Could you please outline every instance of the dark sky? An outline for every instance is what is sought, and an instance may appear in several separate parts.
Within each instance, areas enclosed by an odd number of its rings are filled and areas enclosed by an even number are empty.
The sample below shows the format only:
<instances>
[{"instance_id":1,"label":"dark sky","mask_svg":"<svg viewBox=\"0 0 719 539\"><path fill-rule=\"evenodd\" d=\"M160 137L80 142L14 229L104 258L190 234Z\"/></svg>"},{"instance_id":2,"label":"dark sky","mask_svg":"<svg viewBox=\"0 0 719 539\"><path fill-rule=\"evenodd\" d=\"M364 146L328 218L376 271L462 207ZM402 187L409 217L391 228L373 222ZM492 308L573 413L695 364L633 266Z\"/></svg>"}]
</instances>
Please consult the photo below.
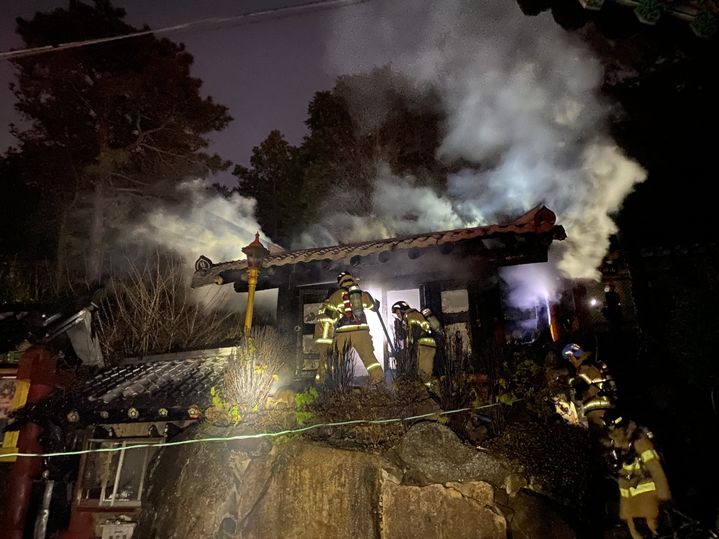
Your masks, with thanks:
<instances>
[{"instance_id":1,"label":"dark sky","mask_svg":"<svg viewBox=\"0 0 719 539\"><path fill-rule=\"evenodd\" d=\"M252 23L242 22L207 25L162 35L178 42L183 42L195 57L194 75L204 80L204 91L229 108L234 120L225 130L215 135L211 149L230 161L246 164L252 149L273 129L280 129L292 143L298 143L305 131L306 107L315 91L331 88L337 74L337 54L342 57L342 73L366 69L375 60L371 51L355 48L337 53L331 45L353 40L338 29L335 15L342 13L354 24L363 12L379 4L393 6L392 0L374 0L368 4L288 13L284 16L267 17ZM711 62L698 63L694 68L673 66L671 78L653 77L651 63L640 62L632 69L654 81L643 89L629 88L621 97L629 119L615 137L623 148L650 171L651 180L639 186L627 201L630 217L643 215L646 207L671 208L677 220L700 226L705 208L713 203L713 196L697 197L688 189L677 192L674 179L681 178L686 183L707 184L713 175L711 140L697 135L696 119L715 118L707 125L713 125L719 113L715 102L710 108L702 94L714 94L701 80L692 86L683 83L695 73L708 73ZM116 0L114 4L127 10L127 22L137 27L147 24L154 29L211 17L228 17L246 12L284 6L306 4L309 0ZM15 17L31 18L35 12L66 6L68 0L0 0L0 8L5 16L0 21L0 51L22 46L14 32ZM12 79L12 65L0 60L0 124L6 126L17 118L13 109L13 97L6 86ZM623 50L643 50L647 45L640 39L624 37L617 40L614 32L602 47L606 54L621 56ZM524 17L525 25L547 32L546 22L553 18L548 11L537 17ZM615 11L602 10L608 20L634 19L631 10L615 6ZM422 32L411 26L413 18L404 16L407 27L391 37L417 38ZM643 217L639 221L642 237L656 235L656 226ZM14 140L6 127L0 129L0 150L7 148ZM642 25L636 35L656 37L657 31ZM358 32L372 33L377 25L373 19L369 27L357 22ZM234 177L228 172L215 179L227 184L234 184ZM663 201L650 206L637 204L643 199ZM518 18L523 18L513 0L501 0L513 6ZM683 22L679 29L690 34ZM700 42L700 50L711 44ZM385 54L381 44L373 44Z\"/></svg>"},{"instance_id":2,"label":"dark sky","mask_svg":"<svg viewBox=\"0 0 719 539\"><path fill-rule=\"evenodd\" d=\"M162 34L174 41L183 42L195 58L194 75L204 80L204 91L229 108L234 121L213 139L212 150L233 162L246 163L253 146L257 145L271 129L279 128L291 142L298 142L304 133L304 123L307 105L314 92L331 87L336 74L329 72L325 60L325 43L335 9L362 9L360 5L323 10L316 10L271 17L251 23L233 22L215 26L202 25L193 29ZM126 21L137 28L146 23L153 29L209 17L227 17L251 11L306 3L310 0L215 0L209 1L187 0L115 0L114 4L127 10ZM16 17L31 18L35 12L66 6L66 0L0 0L0 8L4 16L0 20L0 49L20 48L21 42L14 32ZM5 125L18 120L12 106L14 98L6 86L13 76L11 64L0 60L0 146L3 150L15 142ZM233 178L227 173L220 179L227 181Z\"/></svg>"}]
</instances>

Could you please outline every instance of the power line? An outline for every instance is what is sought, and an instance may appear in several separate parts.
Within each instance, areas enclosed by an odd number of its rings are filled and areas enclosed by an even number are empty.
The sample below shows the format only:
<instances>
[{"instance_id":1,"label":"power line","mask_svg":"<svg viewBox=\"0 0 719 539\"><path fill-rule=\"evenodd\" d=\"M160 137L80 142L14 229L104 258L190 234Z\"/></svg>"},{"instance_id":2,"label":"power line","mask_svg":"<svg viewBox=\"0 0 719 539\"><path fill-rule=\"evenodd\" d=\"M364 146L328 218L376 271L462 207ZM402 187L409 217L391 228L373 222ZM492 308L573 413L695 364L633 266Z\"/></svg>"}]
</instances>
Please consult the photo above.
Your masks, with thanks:
<instances>
[{"instance_id":1,"label":"power line","mask_svg":"<svg viewBox=\"0 0 719 539\"><path fill-rule=\"evenodd\" d=\"M272 15L283 14L299 13L316 9L326 9L366 3L371 0L318 0L295 6L287 6L270 9L248 12L233 16L225 17L215 17L199 19L167 27L102 38L91 39L73 42L0 52L0 60L9 60L92 45L133 38L154 34L160 34L183 30L202 25L209 24L218 25L235 21L244 21Z\"/></svg>"},{"instance_id":2,"label":"power line","mask_svg":"<svg viewBox=\"0 0 719 539\"><path fill-rule=\"evenodd\" d=\"M314 424L304 427L275 432L258 433L230 436L200 438L168 442L135 444L131 445L70 451L45 453L28 453L20 452L2 455L3 458L14 457L57 457L74 456L92 453L112 453L132 449L152 447L167 447L200 443L230 441L277 437L305 432L319 428L366 424L385 424L448 415L467 411L483 409L499 406L500 402L471 408L462 408L446 411L431 412L414 416L372 420L368 419L351 420L339 422ZM107 438L108 442L121 441L121 438Z\"/></svg>"}]
</instances>

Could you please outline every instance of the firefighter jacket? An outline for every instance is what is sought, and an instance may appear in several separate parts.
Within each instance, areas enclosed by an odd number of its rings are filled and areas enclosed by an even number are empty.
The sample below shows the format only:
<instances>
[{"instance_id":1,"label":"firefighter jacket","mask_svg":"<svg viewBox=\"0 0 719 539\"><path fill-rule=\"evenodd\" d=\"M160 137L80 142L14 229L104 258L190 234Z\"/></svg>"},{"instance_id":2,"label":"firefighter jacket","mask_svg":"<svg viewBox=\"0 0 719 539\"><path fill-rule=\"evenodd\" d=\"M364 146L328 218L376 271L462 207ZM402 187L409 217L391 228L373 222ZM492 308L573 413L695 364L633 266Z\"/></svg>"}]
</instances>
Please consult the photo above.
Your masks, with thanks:
<instances>
[{"instance_id":1,"label":"firefighter jacket","mask_svg":"<svg viewBox=\"0 0 719 539\"><path fill-rule=\"evenodd\" d=\"M628 428L635 430L630 436L629 446L622 456L622 465L619 471L618 483L620 495L620 518L624 519L635 518L657 518L661 502L671 500L671 494L666 476L659 455L656 450L649 431L638 427L632 422Z\"/></svg>"},{"instance_id":2,"label":"firefighter jacket","mask_svg":"<svg viewBox=\"0 0 719 539\"><path fill-rule=\"evenodd\" d=\"M616 399L616 386L604 363L588 362L583 362L577 369L576 376L570 381L570 385L574 388L582 405L583 411L586 414L594 411L610 409L615 407Z\"/></svg>"},{"instance_id":3,"label":"firefighter jacket","mask_svg":"<svg viewBox=\"0 0 719 539\"><path fill-rule=\"evenodd\" d=\"M429 322L423 314L416 309L410 308L403 313L403 320L405 327L405 331L407 342L407 346L410 347L414 344L436 348L436 343L431 331Z\"/></svg>"},{"instance_id":4,"label":"firefighter jacket","mask_svg":"<svg viewBox=\"0 0 719 539\"><path fill-rule=\"evenodd\" d=\"M334 336L334 328L337 318L337 312L328 308L323 304L320 308L315 319L315 330L314 334L315 342L318 346L324 345L328 346L332 344Z\"/></svg>"},{"instance_id":5,"label":"firefighter jacket","mask_svg":"<svg viewBox=\"0 0 719 539\"><path fill-rule=\"evenodd\" d=\"M323 305L326 315L333 320L336 333L342 333L350 331L363 330L369 330L366 316L363 311L358 317L352 311L348 290L341 288L334 292L324 301ZM375 301L368 292L362 291L361 294L362 304L365 309L375 309Z\"/></svg>"}]
</instances>

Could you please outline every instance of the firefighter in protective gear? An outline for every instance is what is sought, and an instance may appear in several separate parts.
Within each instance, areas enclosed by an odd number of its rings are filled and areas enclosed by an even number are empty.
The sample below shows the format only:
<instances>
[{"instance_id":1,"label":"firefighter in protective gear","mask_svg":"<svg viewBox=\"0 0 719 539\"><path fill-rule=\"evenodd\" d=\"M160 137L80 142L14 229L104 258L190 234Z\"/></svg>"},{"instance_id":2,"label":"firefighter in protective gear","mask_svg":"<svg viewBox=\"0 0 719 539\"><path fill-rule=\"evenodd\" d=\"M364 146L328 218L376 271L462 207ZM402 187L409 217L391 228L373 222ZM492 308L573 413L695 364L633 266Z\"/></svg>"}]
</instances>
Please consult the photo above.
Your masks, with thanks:
<instances>
[{"instance_id":1,"label":"firefighter in protective gear","mask_svg":"<svg viewBox=\"0 0 719 539\"><path fill-rule=\"evenodd\" d=\"M619 470L618 482L620 497L619 517L626 522L633 539L642 539L643 535L637 530L634 519L644 519L652 534L658 535L660 510L663 505L670 505L672 497L667 478L653 440L651 432L639 426L633 421L625 419L613 409L605 414L604 421L621 463Z\"/></svg>"},{"instance_id":2,"label":"firefighter in protective gear","mask_svg":"<svg viewBox=\"0 0 719 539\"><path fill-rule=\"evenodd\" d=\"M588 427L597 433L603 433L605 425L602 419L607 410L615 409L617 397L616 385L606 366L603 362L590 361L591 352L585 351L579 344L571 343L566 345L562 351L562 355L575 368L576 374L569 382L581 403L582 412L588 423Z\"/></svg>"},{"instance_id":3,"label":"firefighter in protective gear","mask_svg":"<svg viewBox=\"0 0 719 539\"><path fill-rule=\"evenodd\" d=\"M399 323L396 332L399 338L397 343L406 349L416 349L416 357L420 378L425 385L430 385L433 379L434 360L437 346L430 322L425 315L410 306L404 301L398 301L392 305L392 312Z\"/></svg>"},{"instance_id":4,"label":"firefighter in protective gear","mask_svg":"<svg viewBox=\"0 0 719 539\"><path fill-rule=\"evenodd\" d=\"M332 344L337 353L342 353L346 347L353 347L357 352L367 371L372 384L377 385L384 382L384 372L374 353L374 349L364 309L378 311L379 303L368 293L360 289L358 282L351 274L343 272L338 275L337 281L340 288L323 301L323 309L327 318L331 319L334 329L334 336ZM319 344L326 344L326 340L322 340ZM328 338L323 335L322 339Z\"/></svg>"},{"instance_id":5,"label":"firefighter in protective gear","mask_svg":"<svg viewBox=\"0 0 719 539\"><path fill-rule=\"evenodd\" d=\"M315 317L314 341L319 353L319 357L318 370L315 379L317 383L322 383L325 379L328 367L327 360L328 353L333 343L335 332L336 312L326 309L323 303Z\"/></svg>"}]
</instances>

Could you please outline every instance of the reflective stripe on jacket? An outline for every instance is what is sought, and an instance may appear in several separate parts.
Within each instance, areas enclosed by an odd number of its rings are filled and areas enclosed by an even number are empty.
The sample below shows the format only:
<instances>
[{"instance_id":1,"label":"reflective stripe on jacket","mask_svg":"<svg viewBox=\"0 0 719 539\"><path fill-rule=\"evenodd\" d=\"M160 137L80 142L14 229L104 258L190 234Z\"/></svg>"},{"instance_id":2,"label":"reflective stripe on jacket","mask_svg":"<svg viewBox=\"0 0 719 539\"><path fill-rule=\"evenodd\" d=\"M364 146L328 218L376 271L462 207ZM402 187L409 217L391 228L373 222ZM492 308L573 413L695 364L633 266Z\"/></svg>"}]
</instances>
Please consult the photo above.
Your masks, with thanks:
<instances>
[{"instance_id":1,"label":"reflective stripe on jacket","mask_svg":"<svg viewBox=\"0 0 719 539\"><path fill-rule=\"evenodd\" d=\"M323 303L323 306L328 315L332 317L335 324L335 332L342 332L362 330L369 330L366 316L363 312L361 316L357 317L352 313L346 289L339 289L331 294ZM374 307L374 300L369 293L362 291L362 302L364 309L370 309Z\"/></svg>"},{"instance_id":2,"label":"reflective stripe on jacket","mask_svg":"<svg viewBox=\"0 0 719 539\"><path fill-rule=\"evenodd\" d=\"M670 495L668 485L657 453L650 439L643 435L633 443L632 453L634 457L629 463L625 462L622 466L618 483L621 497L630 498L645 493L658 491L659 499L669 499Z\"/></svg>"},{"instance_id":3,"label":"reflective stripe on jacket","mask_svg":"<svg viewBox=\"0 0 719 539\"><path fill-rule=\"evenodd\" d=\"M328 312L324 305L322 305L315 320L315 343L328 345L332 344L334 336L334 329L335 319L330 316L331 312Z\"/></svg>"},{"instance_id":4,"label":"reflective stripe on jacket","mask_svg":"<svg viewBox=\"0 0 719 539\"><path fill-rule=\"evenodd\" d=\"M436 343L431 331L429 322L423 314L416 309L410 308L403 313L403 318L406 325L408 344L411 345L414 341L419 345L434 347L436 348Z\"/></svg>"}]
</instances>

